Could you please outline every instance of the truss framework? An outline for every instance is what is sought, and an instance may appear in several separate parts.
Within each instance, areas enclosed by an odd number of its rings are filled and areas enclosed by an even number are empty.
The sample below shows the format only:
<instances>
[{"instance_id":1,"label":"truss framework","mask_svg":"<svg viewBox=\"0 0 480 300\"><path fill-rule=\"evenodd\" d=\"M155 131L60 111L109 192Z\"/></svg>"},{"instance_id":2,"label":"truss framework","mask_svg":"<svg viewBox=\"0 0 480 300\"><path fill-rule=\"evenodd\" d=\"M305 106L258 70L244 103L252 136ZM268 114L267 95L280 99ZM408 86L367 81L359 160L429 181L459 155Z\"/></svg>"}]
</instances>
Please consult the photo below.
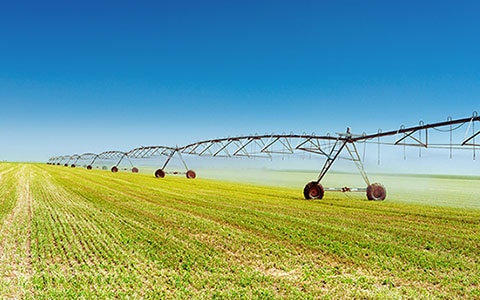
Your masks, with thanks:
<instances>
[{"instance_id":1,"label":"truss framework","mask_svg":"<svg viewBox=\"0 0 480 300\"><path fill-rule=\"evenodd\" d=\"M473 149L473 160L476 156L476 150L480 145L476 140L480 132L475 126L480 119L476 111L471 117L453 120L450 116L446 121L426 125L422 120L418 126L406 127L402 125L399 129L385 132L379 131L373 134L353 135L348 128L345 133L338 133L334 136L329 135L301 134L281 134L251 135L205 140L178 147L158 146L144 146L133 149L127 152L117 151L108 151L98 154L90 153L59 156L50 158L48 163L58 165L73 166L80 160L91 160L89 167L93 165L96 160L116 160L116 164L112 168L113 173L118 171L118 166L124 159L128 160L133 167L132 171L139 172L133 165L130 159L143 159L157 156L166 158L162 168L155 173L157 177L163 177L165 174L164 170L175 155L179 157L187 171L187 177L194 178L183 158L182 154L201 156L222 157L262 157L271 158L276 155L289 155L301 151L320 155L327 158L316 180L308 183L303 192L306 198L322 198L324 190L320 183L333 164L340 156L345 148L348 153L348 158L355 163L368 188L341 188L333 190L367 191L367 197L376 200L383 200L386 194L385 188L378 184L371 184L365 171L356 144L361 143L375 143L379 145L396 145L425 148L433 148L450 149L450 157L453 149ZM449 141L445 143L435 143L430 140L430 130L433 130L449 134ZM452 132L464 126L468 127L462 140L454 139ZM391 142L380 141L386 136L395 136L395 140Z\"/></svg>"}]
</instances>

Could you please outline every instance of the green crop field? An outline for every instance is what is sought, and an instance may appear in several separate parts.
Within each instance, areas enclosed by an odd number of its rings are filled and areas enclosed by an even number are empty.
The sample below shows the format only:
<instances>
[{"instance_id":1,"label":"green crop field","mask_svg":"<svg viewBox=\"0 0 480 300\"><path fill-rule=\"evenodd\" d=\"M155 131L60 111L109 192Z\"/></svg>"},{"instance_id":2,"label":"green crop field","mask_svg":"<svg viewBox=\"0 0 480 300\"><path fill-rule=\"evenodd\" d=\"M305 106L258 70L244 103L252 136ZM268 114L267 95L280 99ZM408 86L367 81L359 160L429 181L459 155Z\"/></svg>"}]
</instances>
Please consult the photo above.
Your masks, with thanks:
<instances>
[{"instance_id":1,"label":"green crop field","mask_svg":"<svg viewBox=\"0 0 480 300\"><path fill-rule=\"evenodd\" d=\"M362 298L427 299L480 298L480 220L478 178L427 178L387 177L388 200L381 202L366 201L364 195L348 195L328 192L323 200L307 201L302 198L302 188L265 186L200 179L191 180L172 176L159 180L150 175L109 172L33 164L16 164L2 163L0 167L0 298L37 299L140 299L315 299Z\"/></svg>"}]
</instances>

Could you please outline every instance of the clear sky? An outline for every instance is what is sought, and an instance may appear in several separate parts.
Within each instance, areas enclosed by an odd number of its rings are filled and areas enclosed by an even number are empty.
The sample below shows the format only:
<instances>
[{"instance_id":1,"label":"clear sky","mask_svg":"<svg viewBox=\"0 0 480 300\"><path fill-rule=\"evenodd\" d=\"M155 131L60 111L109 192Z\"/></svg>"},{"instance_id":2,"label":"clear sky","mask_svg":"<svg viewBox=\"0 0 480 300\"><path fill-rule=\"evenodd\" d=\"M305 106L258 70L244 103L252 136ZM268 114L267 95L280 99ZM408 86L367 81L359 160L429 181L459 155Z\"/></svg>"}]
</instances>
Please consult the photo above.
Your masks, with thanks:
<instances>
[{"instance_id":1,"label":"clear sky","mask_svg":"<svg viewBox=\"0 0 480 300\"><path fill-rule=\"evenodd\" d=\"M353 132L376 132L378 128L393 130L402 125L416 125L420 119L428 123L446 120L447 116L467 117L480 110L480 1L408 1L290 1L278 0L232 1L194 0L158 1L47 1L2 0L0 6L0 160L46 161L50 156L110 150L128 150L143 145L180 145L204 139L254 133L311 132L322 134L344 130L351 126Z\"/></svg>"}]
</instances>

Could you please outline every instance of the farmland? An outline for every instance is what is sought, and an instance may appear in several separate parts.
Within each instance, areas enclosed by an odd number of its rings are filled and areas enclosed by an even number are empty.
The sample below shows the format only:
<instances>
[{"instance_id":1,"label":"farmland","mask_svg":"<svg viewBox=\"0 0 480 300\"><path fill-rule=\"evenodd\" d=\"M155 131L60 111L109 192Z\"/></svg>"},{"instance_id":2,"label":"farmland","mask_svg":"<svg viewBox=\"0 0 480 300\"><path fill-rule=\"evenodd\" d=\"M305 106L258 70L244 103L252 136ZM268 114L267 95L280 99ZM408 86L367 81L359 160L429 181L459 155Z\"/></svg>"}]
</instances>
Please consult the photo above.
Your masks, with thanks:
<instances>
[{"instance_id":1,"label":"farmland","mask_svg":"<svg viewBox=\"0 0 480 300\"><path fill-rule=\"evenodd\" d=\"M301 188L263 186L202 179L189 180L172 176L159 180L150 175L109 172L33 164L16 164L2 163L0 167L0 275L0 298L48 299L55 298L146 298L165 299L178 298L222 299L407 298L480 298L480 211L478 206L478 179L454 179L468 194L428 191L406 189L395 179L400 188L383 202L370 202L356 196L348 198L343 194L329 193L322 201L302 201ZM429 206L428 197L444 199ZM443 178L435 178L433 182L443 182ZM458 199L458 208L450 203Z\"/></svg>"}]
</instances>

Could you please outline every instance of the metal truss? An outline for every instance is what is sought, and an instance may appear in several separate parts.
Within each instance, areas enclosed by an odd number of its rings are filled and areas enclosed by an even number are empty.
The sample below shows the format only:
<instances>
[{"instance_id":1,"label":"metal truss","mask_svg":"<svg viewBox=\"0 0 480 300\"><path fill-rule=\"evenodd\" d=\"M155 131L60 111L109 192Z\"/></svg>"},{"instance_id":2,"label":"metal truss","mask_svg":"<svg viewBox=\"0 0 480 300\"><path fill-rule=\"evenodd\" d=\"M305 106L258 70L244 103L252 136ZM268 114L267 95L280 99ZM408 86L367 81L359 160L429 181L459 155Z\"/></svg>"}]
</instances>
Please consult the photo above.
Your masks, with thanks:
<instances>
[{"instance_id":1,"label":"metal truss","mask_svg":"<svg viewBox=\"0 0 480 300\"><path fill-rule=\"evenodd\" d=\"M111 167L111 171L115 173L119 171L118 167L123 160L126 159L130 164L132 168L132 172L137 173L138 173L138 168L134 167L131 161L128 156L128 154L129 153L120 151L113 150L111 151L106 151L96 155L91 162L87 167L87 169L92 169L94 164L97 160L114 160L117 162Z\"/></svg>"},{"instance_id":2,"label":"metal truss","mask_svg":"<svg viewBox=\"0 0 480 300\"><path fill-rule=\"evenodd\" d=\"M417 126L406 128L402 125L398 130L383 132L379 131L377 134L364 135L352 139L354 142L379 138L395 135L397 137L393 145L397 145L414 146L428 148L444 148L442 149L453 147L460 149L479 147L480 145L475 142L475 138L480 134L480 131L475 129L475 122L479 122L480 118L475 111L472 117L454 120L450 117L444 122L429 124L424 124L423 120ZM450 141L447 143L429 143L429 131L430 129L450 134ZM459 129L465 125L467 125L467 127L464 138L461 140L452 140L452 132Z\"/></svg>"},{"instance_id":3,"label":"metal truss","mask_svg":"<svg viewBox=\"0 0 480 300\"><path fill-rule=\"evenodd\" d=\"M59 165L63 164L67 166L83 159L92 159L87 168L91 168L96 160L118 160L110 171L117 172L119 165L125 158L131 163L133 172L138 172L138 169L134 167L130 159L143 159L158 156L167 158L162 167L155 172L155 177L163 177L167 174L164 170L176 154L185 166L187 178L196 178L196 173L188 168L181 154L188 155L219 157L246 157L250 158L259 157L271 158L276 155L289 155L298 152L306 152L320 155L327 158L316 180L308 183L304 189L304 195L306 199L322 199L325 190L320 183L331 167L345 149L348 154L347 158L355 164L366 184L367 188L327 188L327 190L348 191L366 191L368 200L384 200L386 196L386 189L379 183L371 184L366 173L356 145L360 143L375 143L379 145L390 145L426 148L433 148L450 149L450 157L453 149L472 149L474 160L476 150L480 145L476 140L480 132L475 126L480 120L479 114L475 111L471 117L453 120L450 116L446 121L426 125L422 120L418 126L406 127L402 125L399 129L385 132L379 131L373 134L355 135L351 133L349 127L345 133L338 133L334 136L329 135L301 134L279 134L251 135L205 140L179 147L157 146L143 146L126 152L116 151L107 151L99 154L87 153L80 155L69 155L49 158L48 164ZM431 141L431 130L449 135L448 142ZM466 127L465 134L461 140L453 136L453 132L462 128ZM387 142L381 139L390 136L395 136L394 141ZM172 172L176 174L181 172Z\"/></svg>"},{"instance_id":4,"label":"metal truss","mask_svg":"<svg viewBox=\"0 0 480 300\"><path fill-rule=\"evenodd\" d=\"M228 157L271 157L276 154L293 154L296 150L300 150L325 155L325 151L337 138L328 135L324 136L287 134L260 135L233 137L218 139L207 140L194 143L178 148L182 153L203 156Z\"/></svg>"},{"instance_id":5,"label":"metal truss","mask_svg":"<svg viewBox=\"0 0 480 300\"><path fill-rule=\"evenodd\" d=\"M77 154L73 154L75 155L67 155L55 157L50 158L48 162L48 164L55 165L60 165L69 166L71 161L76 161L79 155Z\"/></svg>"},{"instance_id":6,"label":"metal truss","mask_svg":"<svg viewBox=\"0 0 480 300\"><path fill-rule=\"evenodd\" d=\"M173 147L159 146L150 146L142 147L144 146L137 148L136 148L127 152L127 156L133 159L134 158L139 159L144 158L148 158L156 156L170 156L172 151L176 151L178 149Z\"/></svg>"},{"instance_id":7,"label":"metal truss","mask_svg":"<svg viewBox=\"0 0 480 300\"><path fill-rule=\"evenodd\" d=\"M142 159L149 158L157 156L165 156L166 160L161 168L155 171L155 176L158 178L163 178L167 174L185 174L187 178L195 178L196 174L193 170L189 170L185 161L182 156L182 152L180 151L178 147L156 146L141 146L143 147L136 148L126 153L127 157L131 159ZM183 164L186 171L184 172L175 171L171 172L166 172L165 168L176 154L180 160Z\"/></svg>"}]
</instances>

